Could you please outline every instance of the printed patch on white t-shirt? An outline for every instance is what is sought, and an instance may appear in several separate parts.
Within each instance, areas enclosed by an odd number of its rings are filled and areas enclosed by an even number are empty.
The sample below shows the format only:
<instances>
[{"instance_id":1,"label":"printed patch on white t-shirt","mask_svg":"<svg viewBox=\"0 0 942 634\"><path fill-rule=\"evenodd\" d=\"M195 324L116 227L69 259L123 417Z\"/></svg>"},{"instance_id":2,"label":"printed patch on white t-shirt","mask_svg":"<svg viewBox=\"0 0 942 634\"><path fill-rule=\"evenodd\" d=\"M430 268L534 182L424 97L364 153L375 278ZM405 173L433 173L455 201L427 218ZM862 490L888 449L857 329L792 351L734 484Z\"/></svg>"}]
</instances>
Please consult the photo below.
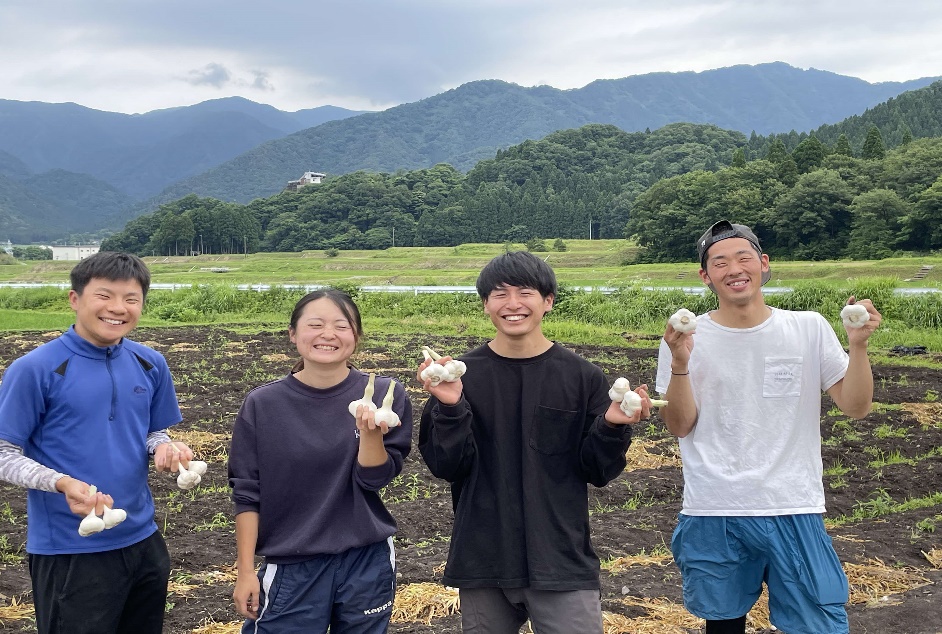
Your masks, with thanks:
<instances>
[{"instance_id":1,"label":"printed patch on white t-shirt","mask_svg":"<svg viewBox=\"0 0 942 634\"><path fill-rule=\"evenodd\" d=\"M796 397L800 395L803 357L770 357L765 359L765 370L763 384L763 396L767 398Z\"/></svg>"}]
</instances>

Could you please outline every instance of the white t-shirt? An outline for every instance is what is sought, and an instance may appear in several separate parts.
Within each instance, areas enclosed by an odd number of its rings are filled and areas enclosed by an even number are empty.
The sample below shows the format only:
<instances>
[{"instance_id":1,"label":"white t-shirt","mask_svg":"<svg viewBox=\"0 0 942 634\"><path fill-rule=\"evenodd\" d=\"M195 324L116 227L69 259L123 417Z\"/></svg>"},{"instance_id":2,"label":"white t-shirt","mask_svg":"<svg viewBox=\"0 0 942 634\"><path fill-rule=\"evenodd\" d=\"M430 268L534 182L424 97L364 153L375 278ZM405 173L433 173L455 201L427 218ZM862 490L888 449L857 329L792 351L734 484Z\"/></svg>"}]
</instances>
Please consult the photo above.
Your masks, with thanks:
<instances>
[{"instance_id":1,"label":"white t-shirt","mask_svg":"<svg viewBox=\"0 0 942 634\"><path fill-rule=\"evenodd\" d=\"M679 439L685 481L682 513L689 515L722 516L766 516L825 512L820 443L821 394L844 377L849 359L828 322L817 312L772 309L771 317L756 327L741 329L724 327L713 321L708 313L699 317L689 367L689 376L698 411L697 423L686 437ZM671 378L671 351L661 340L655 389L664 395Z\"/></svg>"}]
</instances>

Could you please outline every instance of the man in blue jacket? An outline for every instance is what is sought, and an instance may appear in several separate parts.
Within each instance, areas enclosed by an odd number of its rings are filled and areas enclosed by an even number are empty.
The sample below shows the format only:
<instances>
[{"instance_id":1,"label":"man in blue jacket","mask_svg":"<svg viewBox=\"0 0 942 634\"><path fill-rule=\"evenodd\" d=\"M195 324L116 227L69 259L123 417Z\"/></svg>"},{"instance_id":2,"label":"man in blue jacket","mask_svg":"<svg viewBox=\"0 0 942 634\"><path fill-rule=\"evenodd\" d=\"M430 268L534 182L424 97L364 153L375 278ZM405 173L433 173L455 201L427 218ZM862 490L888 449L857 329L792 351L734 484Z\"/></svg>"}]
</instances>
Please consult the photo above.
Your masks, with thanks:
<instances>
[{"instance_id":1,"label":"man in blue jacket","mask_svg":"<svg viewBox=\"0 0 942 634\"><path fill-rule=\"evenodd\" d=\"M28 488L27 550L32 581L37 627L40 634L161 634L170 566L168 549L154 522L154 503L147 481L150 454L158 471L177 471L181 460L185 466L194 454L181 442L172 443L165 430L182 419L167 362L159 352L125 338L138 322L150 283L150 274L143 260L127 253L101 252L81 261L71 272L70 304L76 315L75 324L65 333L11 363L0 384L0 479ZM101 515L105 506L124 509L127 519L113 527L84 537L78 533L79 522L91 512Z\"/></svg>"}]
</instances>

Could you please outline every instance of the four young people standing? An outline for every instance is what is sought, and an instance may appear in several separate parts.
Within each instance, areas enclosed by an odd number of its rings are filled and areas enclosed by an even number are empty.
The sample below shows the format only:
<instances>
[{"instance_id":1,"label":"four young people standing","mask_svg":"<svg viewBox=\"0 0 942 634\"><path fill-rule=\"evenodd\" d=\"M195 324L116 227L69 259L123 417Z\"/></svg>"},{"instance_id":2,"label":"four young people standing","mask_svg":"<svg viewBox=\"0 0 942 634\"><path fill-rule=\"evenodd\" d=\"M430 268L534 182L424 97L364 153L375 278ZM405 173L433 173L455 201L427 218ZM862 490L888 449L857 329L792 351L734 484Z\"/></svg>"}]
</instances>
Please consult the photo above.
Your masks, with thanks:
<instances>
[{"instance_id":1,"label":"four young people standing","mask_svg":"<svg viewBox=\"0 0 942 634\"><path fill-rule=\"evenodd\" d=\"M680 442L685 476L684 504L671 545L683 578L686 608L707 620L708 634L744 633L745 616L767 583L773 624L791 632L846 632L847 581L823 525L824 500L819 427L821 391L826 391L845 414L860 418L869 412L874 388L866 344L882 318L868 299L860 300L871 318L863 328L849 328L847 353L822 315L767 307L760 288L769 278L769 264L750 228L721 220L698 240L702 280L717 294L719 309L701 316L695 335L666 328L659 355L657 387L669 402L660 415ZM599 561L590 542L587 485L603 486L623 471L632 425L651 413L646 385L636 389L644 406L630 418L608 396L608 382L599 368L545 337L541 324L557 296L555 274L544 261L525 251L499 255L482 269L476 288L496 332L490 341L460 357L470 370L456 382L419 381L429 396L421 416L419 448L432 474L451 482L455 517L443 583L459 588L464 632L514 633L529 619L537 633L601 632ZM124 337L136 326L150 282L144 263L128 254L100 253L73 268L70 298L77 322L69 332L11 364L0 385L0 478L31 488L27 544L40 632L159 632L170 566L166 548L153 520L153 502L146 484L148 453L159 470L175 470L193 456L183 443L171 444L165 429L182 418L163 356ZM352 417L347 405L362 397L368 376L349 364L363 331L360 314L350 296L330 288L302 297L290 318L289 335L302 358L291 374L249 392L235 422L229 468L236 518L238 579L233 597L247 632L386 632L395 592L394 521L377 493L400 472L411 445L412 406L403 386L390 377L376 380L374 405L392 381L397 428L376 423L373 409L361 406ZM80 515L119 503L129 520L108 532L82 539L74 529ZM89 444L111 447L115 461L87 461ZM89 600L104 606L90 622L81 606ZM129 556L139 563L129 571L115 559ZM127 579L114 588L113 573ZM265 558L256 574L255 555Z\"/></svg>"}]
</instances>

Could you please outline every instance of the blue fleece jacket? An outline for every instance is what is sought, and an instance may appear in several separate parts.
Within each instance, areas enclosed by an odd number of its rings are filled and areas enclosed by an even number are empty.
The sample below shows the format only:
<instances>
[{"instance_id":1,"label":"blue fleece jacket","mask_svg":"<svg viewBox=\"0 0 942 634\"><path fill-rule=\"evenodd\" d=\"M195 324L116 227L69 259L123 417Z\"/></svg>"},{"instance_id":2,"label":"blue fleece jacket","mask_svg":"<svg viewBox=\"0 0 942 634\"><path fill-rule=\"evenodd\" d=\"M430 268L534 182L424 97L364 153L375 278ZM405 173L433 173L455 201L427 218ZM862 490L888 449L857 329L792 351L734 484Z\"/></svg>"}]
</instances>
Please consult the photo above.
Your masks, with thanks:
<instances>
[{"instance_id":1,"label":"blue fleece jacket","mask_svg":"<svg viewBox=\"0 0 942 634\"><path fill-rule=\"evenodd\" d=\"M128 511L127 519L116 527L84 538L77 531L81 518L70 511L63 494L32 490L28 494L27 552L37 554L63 554L110 551L137 543L156 531L153 500L147 481L150 458L146 446L146 435L180 422L181 416L168 365L159 352L126 338L114 346L100 348L83 339L72 329L14 361L4 374L0 389L0 438L24 448L24 455L50 468L96 486L101 491L112 496L117 507Z\"/></svg>"}]
</instances>

